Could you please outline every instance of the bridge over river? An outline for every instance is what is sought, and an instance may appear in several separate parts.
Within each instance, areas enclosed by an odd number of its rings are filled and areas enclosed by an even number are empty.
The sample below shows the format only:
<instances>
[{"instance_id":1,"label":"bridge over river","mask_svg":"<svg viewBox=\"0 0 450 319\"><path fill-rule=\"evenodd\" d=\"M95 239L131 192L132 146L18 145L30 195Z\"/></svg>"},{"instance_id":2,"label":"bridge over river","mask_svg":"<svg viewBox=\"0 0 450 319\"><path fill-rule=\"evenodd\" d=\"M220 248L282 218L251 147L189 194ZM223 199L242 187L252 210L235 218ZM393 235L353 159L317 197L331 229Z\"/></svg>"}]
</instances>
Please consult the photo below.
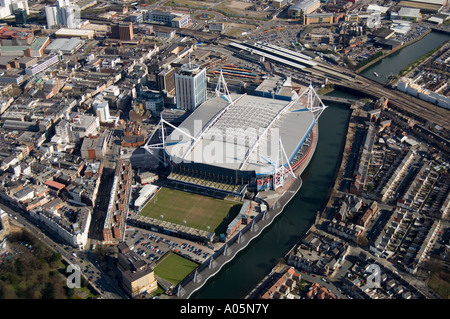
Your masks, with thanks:
<instances>
[{"instance_id":1,"label":"bridge over river","mask_svg":"<svg viewBox=\"0 0 450 319\"><path fill-rule=\"evenodd\" d=\"M320 98L324 103L328 102L350 106L358 100L346 98L342 98L324 95L321 95Z\"/></svg>"}]
</instances>

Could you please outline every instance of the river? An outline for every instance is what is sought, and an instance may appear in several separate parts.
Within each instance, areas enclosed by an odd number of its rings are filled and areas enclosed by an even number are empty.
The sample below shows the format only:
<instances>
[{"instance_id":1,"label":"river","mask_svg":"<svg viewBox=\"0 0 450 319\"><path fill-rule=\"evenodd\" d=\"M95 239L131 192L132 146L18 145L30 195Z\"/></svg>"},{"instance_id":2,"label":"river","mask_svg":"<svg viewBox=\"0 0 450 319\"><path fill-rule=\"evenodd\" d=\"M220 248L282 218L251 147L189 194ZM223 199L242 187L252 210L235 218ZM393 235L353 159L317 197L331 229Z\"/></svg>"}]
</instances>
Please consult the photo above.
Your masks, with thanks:
<instances>
[{"instance_id":1,"label":"river","mask_svg":"<svg viewBox=\"0 0 450 319\"><path fill-rule=\"evenodd\" d=\"M387 82L390 74L396 75L409 64L415 61L429 52L433 50L446 41L450 40L450 35L438 32L431 32L418 41L410 45L405 47L377 62L372 65L360 73L362 75L375 81L383 84ZM375 72L379 75L378 77L373 73Z\"/></svg>"},{"instance_id":2,"label":"river","mask_svg":"<svg viewBox=\"0 0 450 319\"><path fill-rule=\"evenodd\" d=\"M316 214L326 199L327 192L332 182L334 172L339 162L339 157L346 133L347 123L350 112L350 108L331 104L329 108L324 111L319 120L319 139L315 154L307 168L302 175L303 185L300 190L286 207L284 211L275 220L258 238L254 239L248 247L242 251L215 276L207 281L203 288L190 297L194 299L236 299L241 298L253 288L276 264L278 258L284 256L300 239L303 234L307 231L314 221Z\"/></svg>"}]
</instances>

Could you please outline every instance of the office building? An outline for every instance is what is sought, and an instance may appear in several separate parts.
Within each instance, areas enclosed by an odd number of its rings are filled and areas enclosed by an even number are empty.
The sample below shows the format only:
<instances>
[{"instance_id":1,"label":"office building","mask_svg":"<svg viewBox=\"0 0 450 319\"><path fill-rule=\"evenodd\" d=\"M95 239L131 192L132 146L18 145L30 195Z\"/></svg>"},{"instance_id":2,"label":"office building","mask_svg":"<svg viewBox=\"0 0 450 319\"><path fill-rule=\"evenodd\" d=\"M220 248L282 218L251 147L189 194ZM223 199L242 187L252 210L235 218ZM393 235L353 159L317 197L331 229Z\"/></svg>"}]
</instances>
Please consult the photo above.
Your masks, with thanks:
<instances>
[{"instance_id":1,"label":"office building","mask_svg":"<svg viewBox=\"0 0 450 319\"><path fill-rule=\"evenodd\" d=\"M175 68L171 68L169 69L165 69L161 71L156 75L156 79L157 85L158 90L163 91L169 94L173 93L175 86L174 80Z\"/></svg>"},{"instance_id":2,"label":"office building","mask_svg":"<svg viewBox=\"0 0 450 319\"><path fill-rule=\"evenodd\" d=\"M201 104L206 101L207 93L207 87L206 68L201 69L197 64L193 63L183 64L179 72L175 73L175 91L177 108L180 109L191 111Z\"/></svg>"},{"instance_id":3,"label":"office building","mask_svg":"<svg viewBox=\"0 0 450 319\"><path fill-rule=\"evenodd\" d=\"M16 24L27 24L27 14L26 10L22 9L19 8L19 9L14 10L14 13Z\"/></svg>"},{"instance_id":4,"label":"office building","mask_svg":"<svg viewBox=\"0 0 450 319\"><path fill-rule=\"evenodd\" d=\"M191 22L190 15L186 14L182 14L169 12L165 11L154 11L149 14L149 18L151 22L157 23L173 27L182 28L184 28L188 26Z\"/></svg>"},{"instance_id":5,"label":"office building","mask_svg":"<svg viewBox=\"0 0 450 319\"><path fill-rule=\"evenodd\" d=\"M309 14L315 11L320 8L320 0L300 0L294 4L289 7L287 12L289 18L299 19L303 19L306 14Z\"/></svg>"},{"instance_id":6,"label":"office building","mask_svg":"<svg viewBox=\"0 0 450 319\"><path fill-rule=\"evenodd\" d=\"M72 5L69 0L57 0L56 5L52 6L45 6L45 12L47 23L47 28L51 28L55 26L66 26L69 28L78 28L80 24L79 13L76 6Z\"/></svg>"},{"instance_id":7,"label":"office building","mask_svg":"<svg viewBox=\"0 0 450 319\"><path fill-rule=\"evenodd\" d=\"M147 293L151 293L157 289L157 282L153 271L146 261L142 260L140 256L129 248L126 242L121 242L118 246L119 253L118 255L117 266L121 274L121 283L126 292L132 297Z\"/></svg>"},{"instance_id":8,"label":"office building","mask_svg":"<svg viewBox=\"0 0 450 319\"><path fill-rule=\"evenodd\" d=\"M108 101L102 98L95 100L92 105L93 110L99 119L100 123L104 123L109 121L110 119L109 105Z\"/></svg>"},{"instance_id":9,"label":"office building","mask_svg":"<svg viewBox=\"0 0 450 319\"><path fill-rule=\"evenodd\" d=\"M127 41L132 40L134 36L133 31L133 24L134 23L131 22L127 23L120 23L112 24L111 27L111 38L115 39L119 39L123 41Z\"/></svg>"},{"instance_id":10,"label":"office building","mask_svg":"<svg viewBox=\"0 0 450 319\"><path fill-rule=\"evenodd\" d=\"M129 15L129 20L132 22L136 23L143 22L143 13L139 11L138 11L136 12L135 12Z\"/></svg>"},{"instance_id":11,"label":"office building","mask_svg":"<svg viewBox=\"0 0 450 319\"><path fill-rule=\"evenodd\" d=\"M45 13L47 24L47 28L50 29L55 25L59 24L58 23L58 8L55 6L48 6L46 7L45 8Z\"/></svg>"},{"instance_id":12,"label":"office building","mask_svg":"<svg viewBox=\"0 0 450 319\"><path fill-rule=\"evenodd\" d=\"M145 109L150 111L154 116L159 116L161 111L164 109L164 98L160 91L147 90L143 90L139 92L139 96L140 100L145 104Z\"/></svg>"},{"instance_id":13,"label":"office building","mask_svg":"<svg viewBox=\"0 0 450 319\"><path fill-rule=\"evenodd\" d=\"M81 157L84 159L102 160L104 153L105 155L107 144L107 140L106 135L101 135L98 137L93 138L85 137L83 141L81 148Z\"/></svg>"},{"instance_id":14,"label":"office building","mask_svg":"<svg viewBox=\"0 0 450 319\"><path fill-rule=\"evenodd\" d=\"M23 9L28 15L29 11L28 6L28 1L26 0L0 0L0 19L13 15L15 10L19 9Z\"/></svg>"}]
</instances>

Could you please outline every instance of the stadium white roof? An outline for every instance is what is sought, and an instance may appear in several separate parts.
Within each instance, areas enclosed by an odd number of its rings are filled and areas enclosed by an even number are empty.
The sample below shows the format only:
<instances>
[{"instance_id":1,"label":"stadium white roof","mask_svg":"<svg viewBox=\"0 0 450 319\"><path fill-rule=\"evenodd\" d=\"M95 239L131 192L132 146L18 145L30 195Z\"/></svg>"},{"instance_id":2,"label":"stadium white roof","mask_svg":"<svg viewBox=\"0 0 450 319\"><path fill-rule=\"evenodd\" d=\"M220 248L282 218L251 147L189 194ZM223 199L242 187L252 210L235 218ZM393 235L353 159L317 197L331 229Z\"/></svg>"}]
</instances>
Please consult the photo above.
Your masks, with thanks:
<instances>
[{"instance_id":1,"label":"stadium white roof","mask_svg":"<svg viewBox=\"0 0 450 319\"><path fill-rule=\"evenodd\" d=\"M290 161L312 128L315 122L314 114L306 108L306 97L296 101L286 101L256 96L231 94L231 99L236 102L231 105L223 96L208 100L202 104L175 130L165 139L165 150L173 162L178 163L182 162L207 164L233 170L254 171L258 175L270 174L274 169L274 164L283 165L287 164L286 156ZM197 143L190 137L180 132L179 129L198 139ZM279 146L280 139L286 154L284 157L282 150Z\"/></svg>"},{"instance_id":2,"label":"stadium white roof","mask_svg":"<svg viewBox=\"0 0 450 319\"><path fill-rule=\"evenodd\" d=\"M135 206L138 207L144 204L150 197L158 188L158 186L150 184L146 184L139 192L139 196L135 201Z\"/></svg>"},{"instance_id":3,"label":"stadium white roof","mask_svg":"<svg viewBox=\"0 0 450 319\"><path fill-rule=\"evenodd\" d=\"M445 5L443 4L447 1L445 0L409 0L407 1L422 3L438 5Z\"/></svg>"}]
</instances>

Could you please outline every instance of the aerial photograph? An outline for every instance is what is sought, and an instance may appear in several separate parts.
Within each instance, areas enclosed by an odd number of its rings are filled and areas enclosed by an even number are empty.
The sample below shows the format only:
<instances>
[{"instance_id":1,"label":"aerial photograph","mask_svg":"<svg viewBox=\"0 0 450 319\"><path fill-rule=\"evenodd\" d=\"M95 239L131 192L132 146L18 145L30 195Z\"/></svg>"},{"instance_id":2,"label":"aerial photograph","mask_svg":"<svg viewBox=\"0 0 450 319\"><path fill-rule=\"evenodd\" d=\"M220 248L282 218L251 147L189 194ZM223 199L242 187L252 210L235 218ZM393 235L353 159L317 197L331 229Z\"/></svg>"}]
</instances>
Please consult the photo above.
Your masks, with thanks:
<instances>
[{"instance_id":1,"label":"aerial photograph","mask_svg":"<svg viewBox=\"0 0 450 319\"><path fill-rule=\"evenodd\" d=\"M346 300L348 306L367 300L450 300L450 0L0 0L0 300L122 300L157 307L164 304L168 318L267 315L275 319L281 303L295 309L314 299Z\"/></svg>"}]
</instances>

